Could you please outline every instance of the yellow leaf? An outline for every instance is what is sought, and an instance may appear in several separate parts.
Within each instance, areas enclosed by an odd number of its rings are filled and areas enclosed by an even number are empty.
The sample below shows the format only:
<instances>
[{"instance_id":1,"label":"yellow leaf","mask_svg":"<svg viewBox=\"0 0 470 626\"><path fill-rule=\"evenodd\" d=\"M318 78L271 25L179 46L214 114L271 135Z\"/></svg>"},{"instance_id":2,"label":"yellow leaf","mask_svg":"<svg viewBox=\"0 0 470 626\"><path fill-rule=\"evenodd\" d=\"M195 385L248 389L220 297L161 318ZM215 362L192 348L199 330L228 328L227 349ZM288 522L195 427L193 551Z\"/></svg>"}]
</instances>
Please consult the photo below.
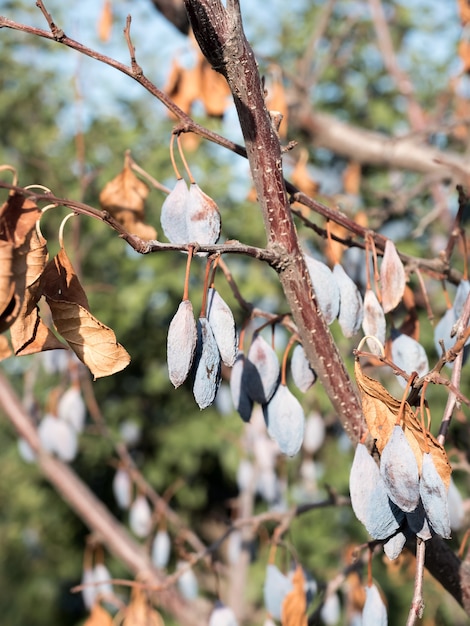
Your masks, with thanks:
<instances>
[{"instance_id":1,"label":"yellow leaf","mask_svg":"<svg viewBox=\"0 0 470 626\"><path fill-rule=\"evenodd\" d=\"M307 626L307 619L306 610L307 608L305 590L305 580L302 568L299 564L294 573L292 578L293 588L291 592L287 594L283 601L281 619L282 626Z\"/></svg>"}]
</instances>

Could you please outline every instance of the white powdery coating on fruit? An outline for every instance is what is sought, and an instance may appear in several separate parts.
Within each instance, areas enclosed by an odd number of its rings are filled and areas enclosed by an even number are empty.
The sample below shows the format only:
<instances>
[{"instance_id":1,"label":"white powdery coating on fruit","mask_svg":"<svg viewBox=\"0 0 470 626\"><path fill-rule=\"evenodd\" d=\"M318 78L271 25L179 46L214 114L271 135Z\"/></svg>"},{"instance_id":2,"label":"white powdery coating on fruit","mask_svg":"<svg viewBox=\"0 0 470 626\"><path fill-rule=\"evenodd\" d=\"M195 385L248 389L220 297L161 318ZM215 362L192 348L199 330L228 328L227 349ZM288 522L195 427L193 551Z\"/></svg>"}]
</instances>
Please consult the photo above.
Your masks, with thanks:
<instances>
[{"instance_id":1,"label":"white powdery coating on fruit","mask_svg":"<svg viewBox=\"0 0 470 626\"><path fill-rule=\"evenodd\" d=\"M426 513L421 500L420 499L416 508L412 511L406 513L406 519L409 529L418 537L424 541L429 540L432 536L430 527Z\"/></svg>"},{"instance_id":2,"label":"white powdery coating on fruit","mask_svg":"<svg viewBox=\"0 0 470 626\"><path fill-rule=\"evenodd\" d=\"M171 243L182 244L189 243L187 223L187 207L189 196L188 188L184 179L179 179L176 183L174 188L167 197L162 205L160 222L165 235Z\"/></svg>"},{"instance_id":3,"label":"white powdery coating on fruit","mask_svg":"<svg viewBox=\"0 0 470 626\"><path fill-rule=\"evenodd\" d=\"M165 530L159 530L156 534L153 541L151 554L152 558L152 562L157 568L162 569L166 567L169 561L171 549L171 543L169 533Z\"/></svg>"},{"instance_id":4,"label":"white powdery coating on fruit","mask_svg":"<svg viewBox=\"0 0 470 626\"><path fill-rule=\"evenodd\" d=\"M268 564L266 571L266 575L264 587L264 602L266 610L274 619L280 620L282 612L282 604L287 594L293 590L293 583L288 577L281 573L279 569L274 564Z\"/></svg>"},{"instance_id":5,"label":"white powdery coating on fruit","mask_svg":"<svg viewBox=\"0 0 470 626\"><path fill-rule=\"evenodd\" d=\"M56 454L62 460L66 462L70 462L76 457L78 446L77 434L73 428L67 423L51 415L45 415L38 427L38 432L42 447L48 452Z\"/></svg>"},{"instance_id":6,"label":"white powdery coating on fruit","mask_svg":"<svg viewBox=\"0 0 470 626\"><path fill-rule=\"evenodd\" d=\"M306 452L310 454L313 454L319 450L323 444L326 434L326 429L324 420L320 414L313 412L306 418L304 436L303 447Z\"/></svg>"},{"instance_id":7,"label":"white powdery coating on fruit","mask_svg":"<svg viewBox=\"0 0 470 626\"><path fill-rule=\"evenodd\" d=\"M280 367L278 358L272 347L265 341L261 335L256 335L252 342L245 361L242 380L241 384L245 389L248 395L253 401L262 404L268 403L275 391L278 385L280 373Z\"/></svg>"},{"instance_id":8,"label":"white powdery coating on fruit","mask_svg":"<svg viewBox=\"0 0 470 626\"><path fill-rule=\"evenodd\" d=\"M320 612L320 616L323 622L327 626L336 626L340 620L341 614L341 606L338 594L334 593L327 596L325 600L322 608Z\"/></svg>"},{"instance_id":9,"label":"white powdery coating on fruit","mask_svg":"<svg viewBox=\"0 0 470 626\"><path fill-rule=\"evenodd\" d=\"M300 450L303 441L305 424L305 418L303 408L297 399L286 386L280 384L268 404L264 405L263 410L269 436L278 444L281 451L288 456L294 456Z\"/></svg>"},{"instance_id":10,"label":"white powdery coating on fruit","mask_svg":"<svg viewBox=\"0 0 470 626\"><path fill-rule=\"evenodd\" d=\"M331 324L335 320L338 315L340 306L340 291L333 272L323 263L305 254L305 259L319 307L324 317L327 324Z\"/></svg>"},{"instance_id":11,"label":"white powdery coating on fruit","mask_svg":"<svg viewBox=\"0 0 470 626\"><path fill-rule=\"evenodd\" d=\"M129 525L133 533L140 538L144 538L148 536L150 532L152 524L152 512L149 504L145 496L141 495L135 499L130 508L129 515Z\"/></svg>"},{"instance_id":12,"label":"white powdery coating on fruit","mask_svg":"<svg viewBox=\"0 0 470 626\"><path fill-rule=\"evenodd\" d=\"M221 223L220 213L215 201L204 193L196 183L191 183L189 190L187 208L187 229L189 241L209 245L216 243L220 235Z\"/></svg>"},{"instance_id":13,"label":"white powdery coating on fruit","mask_svg":"<svg viewBox=\"0 0 470 626\"><path fill-rule=\"evenodd\" d=\"M362 626L387 626L388 622L387 611L376 585L372 584L371 586L365 588L366 594L366 599L363 610L362 619Z\"/></svg>"},{"instance_id":14,"label":"white powdery coating on fruit","mask_svg":"<svg viewBox=\"0 0 470 626\"><path fill-rule=\"evenodd\" d=\"M410 374L415 371L420 376L424 376L429 370L429 362L425 351L422 345L414 339L405 334L401 334L392 341L391 351L392 361L401 369ZM400 376L396 378L400 384L405 387L407 382Z\"/></svg>"},{"instance_id":15,"label":"white powdery coating on fruit","mask_svg":"<svg viewBox=\"0 0 470 626\"><path fill-rule=\"evenodd\" d=\"M448 497L448 506L451 530L457 531L462 528L465 518L465 511L462 497L455 484L451 476L447 497Z\"/></svg>"},{"instance_id":16,"label":"white powdery coating on fruit","mask_svg":"<svg viewBox=\"0 0 470 626\"><path fill-rule=\"evenodd\" d=\"M399 528L403 514L398 511L393 511L389 497L378 467L365 446L359 442L356 448L355 455L351 469L349 483L352 508L356 516L364 525L371 536L375 539L384 539L388 537Z\"/></svg>"},{"instance_id":17,"label":"white powdery coating on fruit","mask_svg":"<svg viewBox=\"0 0 470 626\"><path fill-rule=\"evenodd\" d=\"M100 583L95 586L97 596L109 597L113 595L113 588L111 583L109 582L112 578L112 577L107 567L103 563L98 563L93 569L92 578L95 583Z\"/></svg>"},{"instance_id":18,"label":"white powdery coating on fruit","mask_svg":"<svg viewBox=\"0 0 470 626\"><path fill-rule=\"evenodd\" d=\"M386 332L386 322L384 312L375 294L372 290L368 289L365 294L364 301L364 309L362 327L365 335L370 335L376 337L383 346L385 342ZM381 354L381 350L375 341L368 341L368 348L375 354Z\"/></svg>"},{"instance_id":19,"label":"white powdery coating on fruit","mask_svg":"<svg viewBox=\"0 0 470 626\"><path fill-rule=\"evenodd\" d=\"M238 622L231 608L221 605L216 607L211 614L209 622L209 626L238 626Z\"/></svg>"},{"instance_id":20,"label":"white powdery coating on fruit","mask_svg":"<svg viewBox=\"0 0 470 626\"><path fill-rule=\"evenodd\" d=\"M380 463L380 473L387 488L388 494L391 500L402 510L406 512L412 512L417 507L419 500L419 474L417 462L414 454L401 427L397 425L394 428L390 438L383 450Z\"/></svg>"},{"instance_id":21,"label":"white powdery coating on fruit","mask_svg":"<svg viewBox=\"0 0 470 626\"><path fill-rule=\"evenodd\" d=\"M227 367L233 367L237 354L237 340L235 323L232 312L229 307L217 291L213 288L209 288L208 292L207 307L208 314L207 315L211 328L217 343L222 360Z\"/></svg>"},{"instance_id":22,"label":"white powdery coating on fruit","mask_svg":"<svg viewBox=\"0 0 470 626\"><path fill-rule=\"evenodd\" d=\"M57 407L57 414L60 419L70 424L74 428L77 433L82 433L84 428L86 415L86 408L79 388L74 387L70 387L59 399Z\"/></svg>"},{"instance_id":23,"label":"white powdery coating on fruit","mask_svg":"<svg viewBox=\"0 0 470 626\"><path fill-rule=\"evenodd\" d=\"M421 500L429 522L433 530L442 537L448 539L451 535L450 519L449 515L447 490L444 483L435 466L432 457L430 453L424 453L423 458L420 485L420 492Z\"/></svg>"},{"instance_id":24,"label":"white powdery coating on fruit","mask_svg":"<svg viewBox=\"0 0 470 626\"><path fill-rule=\"evenodd\" d=\"M402 298L406 287L406 277L404 267L394 244L391 240L387 240L385 246L380 272L380 277L382 292L382 303L385 314L394 309L398 305Z\"/></svg>"},{"instance_id":25,"label":"white powdery coating on fruit","mask_svg":"<svg viewBox=\"0 0 470 626\"><path fill-rule=\"evenodd\" d=\"M467 280L462 280L459 284L455 296L453 307L456 321L461 315L464 306L468 295L470 292L470 282Z\"/></svg>"},{"instance_id":26,"label":"white powdery coating on fruit","mask_svg":"<svg viewBox=\"0 0 470 626\"><path fill-rule=\"evenodd\" d=\"M253 402L247 393L244 385L243 384L243 376L245 360L243 352L239 351L231 371L230 380L230 390L234 406L240 415L242 419L246 422L250 421L253 407Z\"/></svg>"},{"instance_id":27,"label":"white powdery coating on fruit","mask_svg":"<svg viewBox=\"0 0 470 626\"><path fill-rule=\"evenodd\" d=\"M401 531L395 535L388 540L383 546L384 552L390 560L395 560L401 553L406 542L406 535Z\"/></svg>"},{"instance_id":28,"label":"white powdery coating on fruit","mask_svg":"<svg viewBox=\"0 0 470 626\"><path fill-rule=\"evenodd\" d=\"M192 303L188 300L183 300L180 304L177 311L170 324L168 332L167 343L167 359L169 375L170 380L175 388L179 387L187 378L193 362L196 347L197 337L197 331L196 322L194 317Z\"/></svg>"},{"instance_id":29,"label":"white powdery coating on fruit","mask_svg":"<svg viewBox=\"0 0 470 626\"><path fill-rule=\"evenodd\" d=\"M349 338L358 332L361 327L363 319L363 303L361 295L355 283L346 273L341 265L336 264L333 269L333 274L339 287L340 295L340 305L338 319L340 326L345 337Z\"/></svg>"},{"instance_id":30,"label":"white powdery coating on fruit","mask_svg":"<svg viewBox=\"0 0 470 626\"><path fill-rule=\"evenodd\" d=\"M199 407L203 409L211 405L215 398L220 381L220 369L221 361L219 352L216 341L207 318L199 318L198 323L198 340L199 344L193 388L193 395Z\"/></svg>"},{"instance_id":31,"label":"white powdery coating on fruit","mask_svg":"<svg viewBox=\"0 0 470 626\"><path fill-rule=\"evenodd\" d=\"M304 393L315 383L317 377L307 358L303 346L298 343L293 352L291 362L291 372L293 381L300 391Z\"/></svg>"},{"instance_id":32,"label":"white powdery coating on fruit","mask_svg":"<svg viewBox=\"0 0 470 626\"><path fill-rule=\"evenodd\" d=\"M119 468L114 475L112 486L114 496L119 507L125 510L129 509L132 499L132 481L128 471L123 468Z\"/></svg>"},{"instance_id":33,"label":"white powdery coating on fruit","mask_svg":"<svg viewBox=\"0 0 470 626\"><path fill-rule=\"evenodd\" d=\"M197 579L192 569L190 568L184 571L178 578L177 584L180 591L183 596L186 600L193 600L197 597L199 592ZM178 561L177 566L177 570L188 567L188 563L185 561Z\"/></svg>"}]
</instances>

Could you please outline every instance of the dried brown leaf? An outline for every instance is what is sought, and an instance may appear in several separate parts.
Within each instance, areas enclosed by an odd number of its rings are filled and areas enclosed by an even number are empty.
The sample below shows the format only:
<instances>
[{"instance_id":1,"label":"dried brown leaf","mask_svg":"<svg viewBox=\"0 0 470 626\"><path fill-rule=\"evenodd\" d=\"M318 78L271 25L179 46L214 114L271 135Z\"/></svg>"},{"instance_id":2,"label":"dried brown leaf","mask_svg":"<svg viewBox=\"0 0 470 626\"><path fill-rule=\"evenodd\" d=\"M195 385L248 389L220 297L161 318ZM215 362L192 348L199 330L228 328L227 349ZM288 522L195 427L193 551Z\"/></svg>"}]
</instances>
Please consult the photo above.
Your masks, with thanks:
<instances>
[{"instance_id":1,"label":"dried brown leaf","mask_svg":"<svg viewBox=\"0 0 470 626\"><path fill-rule=\"evenodd\" d=\"M308 156L308 152L305 148L300 151L300 156L291 175L292 182L298 187L300 191L311 197L315 197L318 193L319 189L319 183L312 178L307 168Z\"/></svg>"},{"instance_id":2,"label":"dried brown leaf","mask_svg":"<svg viewBox=\"0 0 470 626\"><path fill-rule=\"evenodd\" d=\"M90 312L86 295L63 248L56 257L48 263L42 275L41 282L43 292L50 307L54 323L58 331L67 342L80 360L85 363L96 378L113 374L125 368L130 363L130 357L124 348L117 342L114 332L94 317Z\"/></svg>"},{"instance_id":3,"label":"dried brown leaf","mask_svg":"<svg viewBox=\"0 0 470 626\"><path fill-rule=\"evenodd\" d=\"M359 195L360 191L362 168L361 163L354 161L350 161L343 173L343 185L345 193L350 195L357 196Z\"/></svg>"},{"instance_id":4,"label":"dried brown leaf","mask_svg":"<svg viewBox=\"0 0 470 626\"><path fill-rule=\"evenodd\" d=\"M231 92L227 82L223 75L215 71L202 54L199 56L199 70L201 75L200 94L207 116L222 118L230 102L228 98L231 94Z\"/></svg>"},{"instance_id":5,"label":"dried brown leaf","mask_svg":"<svg viewBox=\"0 0 470 626\"><path fill-rule=\"evenodd\" d=\"M164 626L163 620L159 613L151 607L147 597L142 590L135 586L132 593L132 598L131 602L125 611L125 616L121 626Z\"/></svg>"},{"instance_id":6,"label":"dried brown leaf","mask_svg":"<svg viewBox=\"0 0 470 626\"><path fill-rule=\"evenodd\" d=\"M92 609L90 615L86 621L83 626L113 626L113 620L110 614L98 604L95 604Z\"/></svg>"},{"instance_id":7,"label":"dried brown leaf","mask_svg":"<svg viewBox=\"0 0 470 626\"><path fill-rule=\"evenodd\" d=\"M468 0L458 0L458 5L460 17L461 22L463 26L470 22L470 6L468 2Z\"/></svg>"},{"instance_id":8,"label":"dried brown leaf","mask_svg":"<svg viewBox=\"0 0 470 626\"><path fill-rule=\"evenodd\" d=\"M381 265L380 274L382 297L382 306L385 314L397 307L403 297L406 285L406 276L404 267L394 244L391 240L387 240Z\"/></svg>"},{"instance_id":9,"label":"dried brown leaf","mask_svg":"<svg viewBox=\"0 0 470 626\"><path fill-rule=\"evenodd\" d=\"M2 316L4 311L9 305L12 299L15 289L12 267L13 263L13 245L7 241L0 241L0 316Z\"/></svg>"},{"instance_id":10,"label":"dried brown leaf","mask_svg":"<svg viewBox=\"0 0 470 626\"><path fill-rule=\"evenodd\" d=\"M268 87L268 96L266 100L266 105L269 110L281 113L282 117L282 121L279 128L279 135L281 139L285 139L287 135L289 112L287 99L285 89L282 80L282 74L280 68L274 68L273 79Z\"/></svg>"},{"instance_id":11,"label":"dried brown leaf","mask_svg":"<svg viewBox=\"0 0 470 626\"><path fill-rule=\"evenodd\" d=\"M1 361L13 355L13 353L8 341L7 337L3 335L0 335L0 361Z\"/></svg>"},{"instance_id":12,"label":"dried brown leaf","mask_svg":"<svg viewBox=\"0 0 470 626\"><path fill-rule=\"evenodd\" d=\"M377 448L381 454L390 437L399 415L401 402L395 398L377 381L364 374L357 358L355 364L355 374L361 397L363 411L370 434L376 441ZM422 466L422 455L429 450L436 468L447 488L450 482L451 468L445 450L429 431L424 431L421 422L416 418L412 409L408 402L405 401L400 425L404 428L404 433L414 453L420 474Z\"/></svg>"},{"instance_id":13,"label":"dried brown leaf","mask_svg":"<svg viewBox=\"0 0 470 626\"><path fill-rule=\"evenodd\" d=\"M299 564L293 574L292 581L294 586L291 592L287 594L282 603L282 615L281 620L282 626L307 626L307 618L306 611L307 607L305 589L305 579L302 568Z\"/></svg>"},{"instance_id":14,"label":"dried brown leaf","mask_svg":"<svg viewBox=\"0 0 470 626\"><path fill-rule=\"evenodd\" d=\"M19 248L23 244L35 225L41 214L36 204L30 200L16 193L12 193L4 204L0 208L0 239L12 243L15 248Z\"/></svg>"},{"instance_id":15,"label":"dried brown leaf","mask_svg":"<svg viewBox=\"0 0 470 626\"><path fill-rule=\"evenodd\" d=\"M98 24L98 36L101 41L106 42L110 39L113 21L112 6L111 0L104 0L104 2Z\"/></svg>"},{"instance_id":16,"label":"dried brown leaf","mask_svg":"<svg viewBox=\"0 0 470 626\"><path fill-rule=\"evenodd\" d=\"M61 343L43 321L40 317L39 310L37 306L37 300L30 290L27 290L20 313L13 323L10 328L11 339L15 355L20 356L28 355L48 350L57 349L66 349L65 345Z\"/></svg>"},{"instance_id":17,"label":"dried brown leaf","mask_svg":"<svg viewBox=\"0 0 470 626\"><path fill-rule=\"evenodd\" d=\"M164 90L172 99L175 103L180 108L186 113L190 113L193 102L201 97L201 75L200 68L196 66L190 69L183 68L176 59L173 59L169 76ZM170 117L174 117L174 113L170 113Z\"/></svg>"}]
</instances>

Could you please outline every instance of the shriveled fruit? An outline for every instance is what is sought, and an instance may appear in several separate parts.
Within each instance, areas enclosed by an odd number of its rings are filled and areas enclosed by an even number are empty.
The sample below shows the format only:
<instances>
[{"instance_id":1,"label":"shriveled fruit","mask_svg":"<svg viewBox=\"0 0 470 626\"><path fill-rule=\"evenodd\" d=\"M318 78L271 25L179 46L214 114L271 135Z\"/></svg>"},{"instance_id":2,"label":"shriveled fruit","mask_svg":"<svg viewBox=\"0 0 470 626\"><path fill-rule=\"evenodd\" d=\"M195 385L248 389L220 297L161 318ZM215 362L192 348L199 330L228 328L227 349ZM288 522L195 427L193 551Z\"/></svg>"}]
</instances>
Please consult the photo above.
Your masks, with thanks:
<instances>
[{"instance_id":1,"label":"shriveled fruit","mask_svg":"<svg viewBox=\"0 0 470 626\"><path fill-rule=\"evenodd\" d=\"M248 395L253 401L262 404L266 404L270 400L274 393L278 384L280 372L279 360L274 350L264 339L261 335L257 334L253 340L245 360L242 381L242 386L244 386Z\"/></svg>"},{"instance_id":2,"label":"shriveled fruit","mask_svg":"<svg viewBox=\"0 0 470 626\"><path fill-rule=\"evenodd\" d=\"M198 335L198 348L196 357L193 390L194 397L201 410L211 405L216 395L220 382L220 372L221 362L220 355L215 338L207 318L201 317L198 321L197 327Z\"/></svg>"},{"instance_id":3,"label":"shriveled fruit","mask_svg":"<svg viewBox=\"0 0 470 626\"><path fill-rule=\"evenodd\" d=\"M70 424L74 428L77 433L82 433L84 428L86 416L86 409L80 389L71 386L59 399L57 407L57 414L60 419Z\"/></svg>"},{"instance_id":4,"label":"shriveled fruit","mask_svg":"<svg viewBox=\"0 0 470 626\"><path fill-rule=\"evenodd\" d=\"M238 626L238 622L231 608L226 606L219 602L215 607L210 616L209 622L209 626Z\"/></svg>"},{"instance_id":5,"label":"shriveled fruit","mask_svg":"<svg viewBox=\"0 0 470 626\"><path fill-rule=\"evenodd\" d=\"M187 205L187 229L189 241L201 244L215 244L219 239L221 227L221 219L219 210L214 200L204 193L196 183L191 183L188 196Z\"/></svg>"},{"instance_id":6,"label":"shriveled fruit","mask_svg":"<svg viewBox=\"0 0 470 626\"><path fill-rule=\"evenodd\" d=\"M231 371L230 380L230 389L233 403L235 408L245 422L250 421L253 407L253 401L248 394L245 386L243 383L243 378L245 359L243 352L239 351Z\"/></svg>"},{"instance_id":7,"label":"shriveled fruit","mask_svg":"<svg viewBox=\"0 0 470 626\"><path fill-rule=\"evenodd\" d=\"M46 450L55 454L63 461L68 462L74 460L77 454L78 446L77 433L69 424L52 415L46 415L39 425L38 432L42 447Z\"/></svg>"},{"instance_id":8,"label":"shriveled fruit","mask_svg":"<svg viewBox=\"0 0 470 626\"><path fill-rule=\"evenodd\" d=\"M412 511L406 513L406 520L410 530L418 537L424 541L431 539L431 531L426 513L421 500L419 500L417 507Z\"/></svg>"},{"instance_id":9,"label":"shriveled fruit","mask_svg":"<svg viewBox=\"0 0 470 626\"><path fill-rule=\"evenodd\" d=\"M191 568L186 569L188 567L188 563L185 561L179 561L177 565L177 570L182 570L180 569L185 568L185 570L178 578L178 587L181 593L186 600L194 600L198 595L199 591L198 582L196 576Z\"/></svg>"},{"instance_id":10,"label":"shriveled fruit","mask_svg":"<svg viewBox=\"0 0 470 626\"><path fill-rule=\"evenodd\" d=\"M265 607L269 614L275 619L280 620L282 612L282 604L286 595L292 591L293 587L293 583L288 577L281 573L279 569L273 564L268 564L266 570L266 574L264 586L264 601Z\"/></svg>"},{"instance_id":11,"label":"shriveled fruit","mask_svg":"<svg viewBox=\"0 0 470 626\"><path fill-rule=\"evenodd\" d=\"M390 498L400 509L406 512L411 512L417 507L419 499L419 474L416 458L401 427L396 425L393 429L390 439L385 446L382 452L380 464L380 472L386 486Z\"/></svg>"},{"instance_id":12,"label":"shriveled fruit","mask_svg":"<svg viewBox=\"0 0 470 626\"><path fill-rule=\"evenodd\" d=\"M184 179L180 178L176 183L175 186L163 203L161 211L161 224L165 235L171 243L180 244L189 243L187 220L187 208L189 197L188 187Z\"/></svg>"},{"instance_id":13,"label":"shriveled fruit","mask_svg":"<svg viewBox=\"0 0 470 626\"><path fill-rule=\"evenodd\" d=\"M194 317L192 303L188 300L183 300L180 304L177 311L170 324L167 339L167 361L170 380L176 389L185 381L190 371L194 358L196 348L197 336L197 331L196 322Z\"/></svg>"},{"instance_id":14,"label":"shriveled fruit","mask_svg":"<svg viewBox=\"0 0 470 626\"><path fill-rule=\"evenodd\" d=\"M304 450L309 454L313 454L321 448L325 439L326 433L325 421L319 413L313 412L307 416L305 423L305 427L303 445Z\"/></svg>"},{"instance_id":15,"label":"shriveled fruit","mask_svg":"<svg viewBox=\"0 0 470 626\"><path fill-rule=\"evenodd\" d=\"M420 484L420 492L421 500L429 522L433 530L442 537L448 539L451 535L450 519L449 515L447 491L442 479L437 471L430 453L425 453L423 457Z\"/></svg>"},{"instance_id":16,"label":"shriveled fruit","mask_svg":"<svg viewBox=\"0 0 470 626\"><path fill-rule=\"evenodd\" d=\"M417 372L418 376L424 376L429 370L429 362L425 350L421 344L411 337L405 334L399 334L394 337L392 333L391 357L394 363L401 369L408 373ZM405 387L407 382L400 376L396 378L400 384Z\"/></svg>"},{"instance_id":17,"label":"shriveled fruit","mask_svg":"<svg viewBox=\"0 0 470 626\"><path fill-rule=\"evenodd\" d=\"M121 466L116 472L113 479L112 487L114 496L119 507L125 510L129 509L132 501L132 481L128 471Z\"/></svg>"},{"instance_id":18,"label":"shriveled fruit","mask_svg":"<svg viewBox=\"0 0 470 626\"><path fill-rule=\"evenodd\" d=\"M363 319L363 303L361 295L355 283L348 275L340 264L334 264L333 273L339 288L340 296L340 305L338 319L340 326L345 337L351 337L358 332L361 327Z\"/></svg>"},{"instance_id":19,"label":"shriveled fruit","mask_svg":"<svg viewBox=\"0 0 470 626\"><path fill-rule=\"evenodd\" d=\"M333 273L324 263L308 255L304 255L310 277L319 307L324 317L327 324L331 324L338 315L340 306L340 291Z\"/></svg>"},{"instance_id":20,"label":"shriveled fruit","mask_svg":"<svg viewBox=\"0 0 470 626\"><path fill-rule=\"evenodd\" d=\"M364 298L364 311L362 325L365 335L370 335L377 338L383 346L385 342L386 330L386 323L384 311L375 294L371 289L367 289ZM380 348L375 341L368 341L368 346L371 352L375 354L381 354Z\"/></svg>"},{"instance_id":21,"label":"shriveled fruit","mask_svg":"<svg viewBox=\"0 0 470 626\"><path fill-rule=\"evenodd\" d=\"M226 303L217 291L213 288L209 288L207 302L207 316L219 350L223 363L229 367L233 367L237 354L237 340L235 323L232 312Z\"/></svg>"},{"instance_id":22,"label":"shriveled fruit","mask_svg":"<svg viewBox=\"0 0 470 626\"><path fill-rule=\"evenodd\" d=\"M406 277L403 264L392 241L388 239L385 245L384 253L381 265L380 274L382 297L382 304L384 312L387 313L396 308L402 299L406 285Z\"/></svg>"},{"instance_id":23,"label":"shriveled fruit","mask_svg":"<svg viewBox=\"0 0 470 626\"><path fill-rule=\"evenodd\" d=\"M171 549L171 544L170 537L167 531L163 529L157 531L153 541L151 554L152 558L152 562L157 568L162 569L166 567L169 561Z\"/></svg>"},{"instance_id":24,"label":"shriveled fruit","mask_svg":"<svg viewBox=\"0 0 470 626\"><path fill-rule=\"evenodd\" d=\"M129 525L133 533L140 538L144 538L148 536L150 532L152 524L152 512L149 504L145 496L139 494L132 504L129 511Z\"/></svg>"},{"instance_id":25,"label":"shriveled fruit","mask_svg":"<svg viewBox=\"0 0 470 626\"><path fill-rule=\"evenodd\" d=\"M362 626L387 626L388 622L386 607L385 606L381 596L375 584L365 587L366 595L366 599L363 610L362 617Z\"/></svg>"},{"instance_id":26,"label":"shriveled fruit","mask_svg":"<svg viewBox=\"0 0 470 626\"><path fill-rule=\"evenodd\" d=\"M462 497L452 478L451 478L447 494L448 500L448 507L450 522L450 526L452 530L457 531L462 528L465 518L465 511Z\"/></svg>"},{"instance_id":27,"label":"shriveled fruit","mask_svg":"<svg viewBox=\"0 0 470 626\"><path fill-rule=\"evenodd\" d=\"M280 384L269 402L263 406L263 412L267 427L268 434L279 446L282 452L288 456L294 456L301 449L304 434L305 418L303 408L297 399L290 391L286 385Z\"/></svg>"},{"instance_id":28,"label":"shriveled fruit","mask_svg":"<svg viewBox=\"0 0 470 626\"><path fill-rule=\"evenodd\" d=\"M355 455L351 469L349 483L352 508L356 516L364 525L371 536L376 539L385 539L394 533L399 528L404 515L390 500L383 480L377 465L364 444L359 443L356 448Z\"/></svg>"},{"instance_id":29,"label":"shriveled fruit","mask_svg":"<svg viewBox=\"0 0 470 626\"><path fill-rule=\"evenodd\" d=\"M389 539L383 546L384 551L387 557L391 560L395 560L401 553L403 549L406 542L406 537L404 533L400 531Z\"/></svg>"},{"instance_id":30,"label":"shriveled fruit","mask_svg":"<svg viewBox=\"0 0 470 626\"><path fill-rule=\"evenodd\" d=\"M291 362L291 367L292 379L299 390L305 393L315 382L317 377L315 372L311 367L306 355L303 346L298 343L293 352Z\"/></svg>"}]
</instances>

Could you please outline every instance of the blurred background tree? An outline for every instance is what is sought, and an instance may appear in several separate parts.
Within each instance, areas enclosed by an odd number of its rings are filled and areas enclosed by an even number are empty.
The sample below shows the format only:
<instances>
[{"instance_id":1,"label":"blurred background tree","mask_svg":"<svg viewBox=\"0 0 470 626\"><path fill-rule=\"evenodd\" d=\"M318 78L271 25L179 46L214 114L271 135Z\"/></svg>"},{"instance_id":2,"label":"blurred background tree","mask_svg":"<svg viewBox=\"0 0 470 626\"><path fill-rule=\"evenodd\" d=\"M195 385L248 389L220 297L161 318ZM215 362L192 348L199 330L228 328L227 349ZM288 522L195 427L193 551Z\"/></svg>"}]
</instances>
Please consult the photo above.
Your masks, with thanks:
<instances>
[{"instance_id":1,"label":"blurred background tree","mask_svg":"<svg viewBox=\"0 0 470 626\"><path fill-rule=\"evenodd\" d=\"M299 187L394 239L401 251L425 257L442 249L456 207L455 176L464 165L469 136L467 57L457 52L461 29L456 3L400 2L280 2L274 1L268 7L242 2L248 36L254 47L275 109L284 107L283 142L295 140L303 144L284 156L286 172ZM189 387L174 391L168 381L165 357L168 326L182 296L186 258L178 252L138 256L103 223L83 218L66 226L66 247L86 289L93 313L111 327L133 357L128 369L93 383L94 394L109 433L105 438L94 420L89 419L73 469L126 525L129 516L116 505L111 486L117 468L112 443L124 442L142 474L158 493L173 490L171 505L185 523L207 544L219 537L237 512L237 470L246 455L247 428L232 407L225 379L215 405L201 413L195 404ZM78 199L98 207L100 190L121 170L127 148L136 162L169 188L175 182L168 149L173 121L151 97L112 69L43 41L4 29L0 54L0 162L16 167L22 184L41 183L60 196ZM24 463L17 451L17 437L7 420L1 420L2 441L0 607L5 625L83 624L87 614L79 595L69 589L80 582L87 529L47 484L34 465ZM87 1L72 9L52 0L46 6L66 33L125 61L127 52L121 32L127 12L131 12L138 61L159 86L168 83L172 60L189 70L197 64L196 46L146 2L114 1L108 26L103 5ZM325 499L329 490L348 495L348 478L353 452L322 389L315 385L301 400L306 412L321 413L327 435L313 456L305 451L294 460L277 459L278 497L271 499L258 492L252 512ZM216 146L186 137L187 155L199 185L220 204L225 237L263 247L265 239L262 220L252 201L247 164ZM367 540L367 534L347 506L316 509L293 521L279 560L287 566L294 554L321 588L349 563L354 546ZM53 368L47 354L3 361L2 366L19 391L29 390L37 417L45 413L57 386L63 384L66 374ZM243 297L255 306L274 312L284 312L286 304L273 270L237 256L229 264ZM261 624L265 616L262 591L274 523L267 524L255 536L245 589L244 624ZM397 567L374 560L374 571L389 601L389 624L404 624L411 596L412 558L404 555ZM459 607L428 576L426 598L427 624L462 624L468 621ZM371 142L396 135L408 136L424 151L414 168L393 160L392 139L375 158L364 151L369 130ZM242 141L231 105L221 118L207 118L201 97L190 108L197 121L237 141ZM333 623L351 623L360 579L353 573L341 588L341 613ZM44 27L39 12L30 3L3 1L2 15ZM66 211L54 210L42 217L41 226L55 253L58 226ZM432 327L419 300L420 340L433 361L436 357ZM218 594L217 577L209 567L196 567L202 591L212 601ZM159 229L159 211L165 195L153 189L147 202L146 221ZM202 299L203 268L194 263L189 292L196 312ZM241 328L246 315L221 277L216 282ZM451 435L451 444L467 453L468 428L463 415ZM384 10L396 57L384 50L376 6ZM298 223L302 242L318 255L326 253L324 242ZM447 303L438 284L428 285L435 318L442 316ZM428 392L435 416L442 414L446 393L439 387ZM350 355L355 344L332 328L343 354ZM170 570L184 541L170 525L173 547ZM117 559L105 559L114 577L129 576ZM225 542L214 558L222 563L221 578L228 567ZM358 130L364 139L351 148L346 131ZM465 493L468 483L466 471L456 473L459 486ZM434 149L440 151L444 165L433 164ZM337 123L345 124L343 136L333 138ZM355 263L352 249L344 256L344 263ZM225 601L231 592L222 587L221 595ZM456 267L463 269L462 259L455 258ZM455 532L455 547L462 537ZM282 332L276 338L282 348Z\"/></svg>"}]
</instances>

